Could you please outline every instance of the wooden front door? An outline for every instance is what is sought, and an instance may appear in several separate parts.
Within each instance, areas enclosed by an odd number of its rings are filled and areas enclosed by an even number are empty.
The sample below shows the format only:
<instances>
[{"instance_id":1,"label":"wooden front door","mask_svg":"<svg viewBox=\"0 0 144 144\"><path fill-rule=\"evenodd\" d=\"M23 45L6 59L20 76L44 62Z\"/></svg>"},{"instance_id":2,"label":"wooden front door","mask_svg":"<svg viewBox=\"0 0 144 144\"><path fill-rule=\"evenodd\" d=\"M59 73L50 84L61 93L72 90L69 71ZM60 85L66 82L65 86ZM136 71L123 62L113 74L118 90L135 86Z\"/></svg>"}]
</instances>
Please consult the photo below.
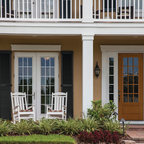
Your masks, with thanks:
<instances>
[{"instance_id":1,"label":"wooden front door","mask_svg":"<svg viewBox=\"0 0 144 144\"><path fill-rule=\"evenodd\" d=\"M119 87L119 93L118 97L119 101L119 121L122 117L123 118L126 120L143 120L143 55L141 54L119 54L119 79L118 85L119 83L118 89Z\"/></svg>"}]
</instances>

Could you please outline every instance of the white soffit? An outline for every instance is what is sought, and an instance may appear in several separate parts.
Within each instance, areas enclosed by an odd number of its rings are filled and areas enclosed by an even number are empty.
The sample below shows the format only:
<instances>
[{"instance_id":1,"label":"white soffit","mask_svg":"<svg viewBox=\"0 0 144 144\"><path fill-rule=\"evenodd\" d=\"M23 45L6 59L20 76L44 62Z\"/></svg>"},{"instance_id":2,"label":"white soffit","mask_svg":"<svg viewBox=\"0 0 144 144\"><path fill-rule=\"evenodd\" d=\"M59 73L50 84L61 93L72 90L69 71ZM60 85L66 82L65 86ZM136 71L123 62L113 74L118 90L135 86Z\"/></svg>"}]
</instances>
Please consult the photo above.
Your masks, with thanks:
<instances>
[{"instance_id":1,"label":"white soffit","mask_svg":"<svg viewBox=\"0 0 144 144\"><path fill-rule=\"evenodd\" d=\"M50 51L54 52L57 51L61 51L61 45L11 45L12 51Z\"/></svg>"}]
</instances>

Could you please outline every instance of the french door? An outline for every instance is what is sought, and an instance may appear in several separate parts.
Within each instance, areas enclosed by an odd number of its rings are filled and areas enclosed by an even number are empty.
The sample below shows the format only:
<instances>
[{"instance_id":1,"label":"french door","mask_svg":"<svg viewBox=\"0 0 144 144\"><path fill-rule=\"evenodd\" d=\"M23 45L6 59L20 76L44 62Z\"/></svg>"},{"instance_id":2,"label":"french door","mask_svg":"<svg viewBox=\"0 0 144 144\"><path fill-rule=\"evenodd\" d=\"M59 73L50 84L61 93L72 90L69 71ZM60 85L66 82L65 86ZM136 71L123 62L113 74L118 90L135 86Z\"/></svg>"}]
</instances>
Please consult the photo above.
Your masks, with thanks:
<instances>
[{"instance_id":1,"label":"french door","mask_svg":"<svg viewBox=\"0 0 144 144\"><path fill-rule=\"evenodd\" d=\"M119 54L119 119L123 118L126 120L143 120L143 55L141 54Z\"/></svg>"},{"instance_id":2,"label":"french door","mask_svg":"<svg viewBox=\"0 0 144 144\"><path fill-rule=\"evenodd\" d=\"M36 118L39 119L43 117L45 117L46 109L46 105L49 104L50 105L52 92L54 92L58 91L58 53L30 53L32 52L26 53L22 53L16 52L15 55L15 92L25 92L27 95L27 100L29 105L31 105L33 103L35 104L36 114Z\"/></svg>"}]
</instances>

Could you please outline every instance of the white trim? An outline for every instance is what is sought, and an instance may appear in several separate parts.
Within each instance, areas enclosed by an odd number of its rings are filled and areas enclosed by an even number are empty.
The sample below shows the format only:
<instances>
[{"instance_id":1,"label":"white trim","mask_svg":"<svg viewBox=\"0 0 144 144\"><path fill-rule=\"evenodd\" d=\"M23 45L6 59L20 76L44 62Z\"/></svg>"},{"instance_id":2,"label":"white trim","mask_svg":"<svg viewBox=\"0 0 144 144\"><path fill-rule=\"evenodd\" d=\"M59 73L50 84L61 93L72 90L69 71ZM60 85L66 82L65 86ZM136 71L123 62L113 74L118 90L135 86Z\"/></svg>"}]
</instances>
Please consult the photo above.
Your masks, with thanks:
<instances>
[{"instance_id":1,"label":"white trim","mask_svg":"<svg viewBox=\"0 0 144 144\"><path fill-rule=\"evenodd\" d=\"M82 34L87 35L144 35L144 24L142 23L99 23L49 23L43 23L19 22L1 22L0 25L0 34L3 35L35 35L33 36L40 35L84 35Z\"/></svg>"},{"instance_id":2,"label":"white trim","mask_svg":"<svg viewBox=\"0 0 144 144\"><path fill-rule=\"evenodd\" d=\"M93 42L94 36L91 36L87 35L82 37L83 41L82 52L82 111L84 115L82 116L86 116L87 112L87 109L91 107L92 103L90 102L93 101Z\"/></svg>"},{"instance_id":3,"label":"white trim","mask_svg":"<svg viewBox=\"0 0 144 144\"><path fill-rule=\"evenodd\" d=\"M38 115L37 119L42 119L40 118L45 117L45 114L41 114L40 110L41 111L40 107L41 109L41 61L40 61L41 59L39 58L44 57L50 56L48 57L54 57L55 59L55 92L58 92L59 88L59 81L58 77L59 73L58 66L59 68L58 57L58 53L38 53L36 54L37 60L37 99L39 99L39 101L37 101L37 108L36 112L37 110L37 115Z\"/></svg>"},{"instance_id":4,"label":"white trim","mask_svg":"<svg viewBox=\"0 0 144 144\"><path fill-rule=\"evenodd\" d=\"M52 52L57 51L61 51L61 45L11 45L12 51L54 51Z\"/></svg>"},{"instance_id":5,"label":"white trim","mask_svg":"<svg viewBox=\"0 0 144 144\"><path fill-rule=\"evenodd\" d=\"M101 45L101 51L104 52L108 52L123 53L144 53L144 45Z\"/></svg>"},{"instance_id":6,"label":"white trim","mask_svg":"<svg viewBox=\"0 0 144 144\"><path fill-rule=\"evenodd\" d=\"M114 58L114 102L117 107L118 107L118 53L112 52L102 52L102 105L107 104L105 103L109 103L109 58ZM118 109L115 111L118 112Z\"/></svg>"},{"instance_id":7,"label":"white trim","mask_svg":"<svg viewBox=\"0 0 144 144\"><path fill-rule=\"evenodd\" d=\"M108 77L109 75L108 69L109 63L109 57L113 57L114 59L114 87L115 85L114 92L114 102L118 108L118 52L119 53L144 53L144 45L101 45L102 57L102 104L108 103L109 98L108 95L109 92L108 91L109 87L108 89L109 81ZM118 111L118 109L117 108L117 113Z\"/></svg>"},{"instance_id":8,"label":"white trim","mask_svg":"<svg viewBox=\"0 0 144 144\"><path fill-rule=\"evenodd\" d=\"M32 53L26 52L15 52L14 69L15 76L14 79L14 91L17 92L18 92L18 57L32 57L32 78L33 84L32 82L32 87L33 95L35 92L35 96L36 112L36 119L39 119L46 116L44 114L43 116L40 112L40 104L41 100L40 96L41 96L40 90L41 84L40 74L41 70L40 63L40 57L47 56L54 57L55 59L55 92L58 92L59 88L59 76L58 78L59 72L59 68L58 55L60 55L56 52L50 52L52 53L44 52L46 53L42 52L30 52Z\"/></svg>"},{"instance_id":9,"label":"white trim","mask_svg":"<svg viewBox=\"0 0 144 144\"><path fill-rule=\"evenodd\" d=\"M128 124L132 125L130 124L135 125L135 124L138 125L143 125L144 123L144 121L125 121L125 124L130 125ZM121 120L120 123L122 124Z\"/></svg>"}]
</instances>

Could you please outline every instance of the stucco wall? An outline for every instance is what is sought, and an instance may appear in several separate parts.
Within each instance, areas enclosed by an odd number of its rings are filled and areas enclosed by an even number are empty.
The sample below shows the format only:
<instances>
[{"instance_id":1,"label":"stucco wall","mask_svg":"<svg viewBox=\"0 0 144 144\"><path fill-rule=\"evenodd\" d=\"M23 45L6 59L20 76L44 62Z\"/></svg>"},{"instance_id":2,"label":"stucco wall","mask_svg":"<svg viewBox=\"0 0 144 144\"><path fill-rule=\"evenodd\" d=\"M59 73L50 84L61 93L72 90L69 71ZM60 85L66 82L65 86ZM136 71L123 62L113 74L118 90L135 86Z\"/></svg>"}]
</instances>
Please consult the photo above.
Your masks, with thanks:
<instances>
[{"instance_id":1,"label":"stucco wall","mask_svg":"<svg viewBox=\"0 0 144 144\"><path fill-rule=\"evenodd\" d=\"M0 50L11 50L11 44L28 44L49 45L61 45L61 50L64 51L73 51L74 55L74 67L73 71L74 77L74 90L73 88L74 94L74 116L75 118L81 116L82 104L82 63L81 65L82 57L81 53L82 49L81 37L79 36L75 37L65 36L66 37L58 36L47 36L43 37L29 36L0 36ZM12 88L13 90L14 82L14 74L12 74ZM12 71L14 71L13 58L14 58L12 55ZM61 66L59 64L59 75L61 71ZM59 83L61 86L61 79L59 79Z\"/></svg>"}]
</instances>

